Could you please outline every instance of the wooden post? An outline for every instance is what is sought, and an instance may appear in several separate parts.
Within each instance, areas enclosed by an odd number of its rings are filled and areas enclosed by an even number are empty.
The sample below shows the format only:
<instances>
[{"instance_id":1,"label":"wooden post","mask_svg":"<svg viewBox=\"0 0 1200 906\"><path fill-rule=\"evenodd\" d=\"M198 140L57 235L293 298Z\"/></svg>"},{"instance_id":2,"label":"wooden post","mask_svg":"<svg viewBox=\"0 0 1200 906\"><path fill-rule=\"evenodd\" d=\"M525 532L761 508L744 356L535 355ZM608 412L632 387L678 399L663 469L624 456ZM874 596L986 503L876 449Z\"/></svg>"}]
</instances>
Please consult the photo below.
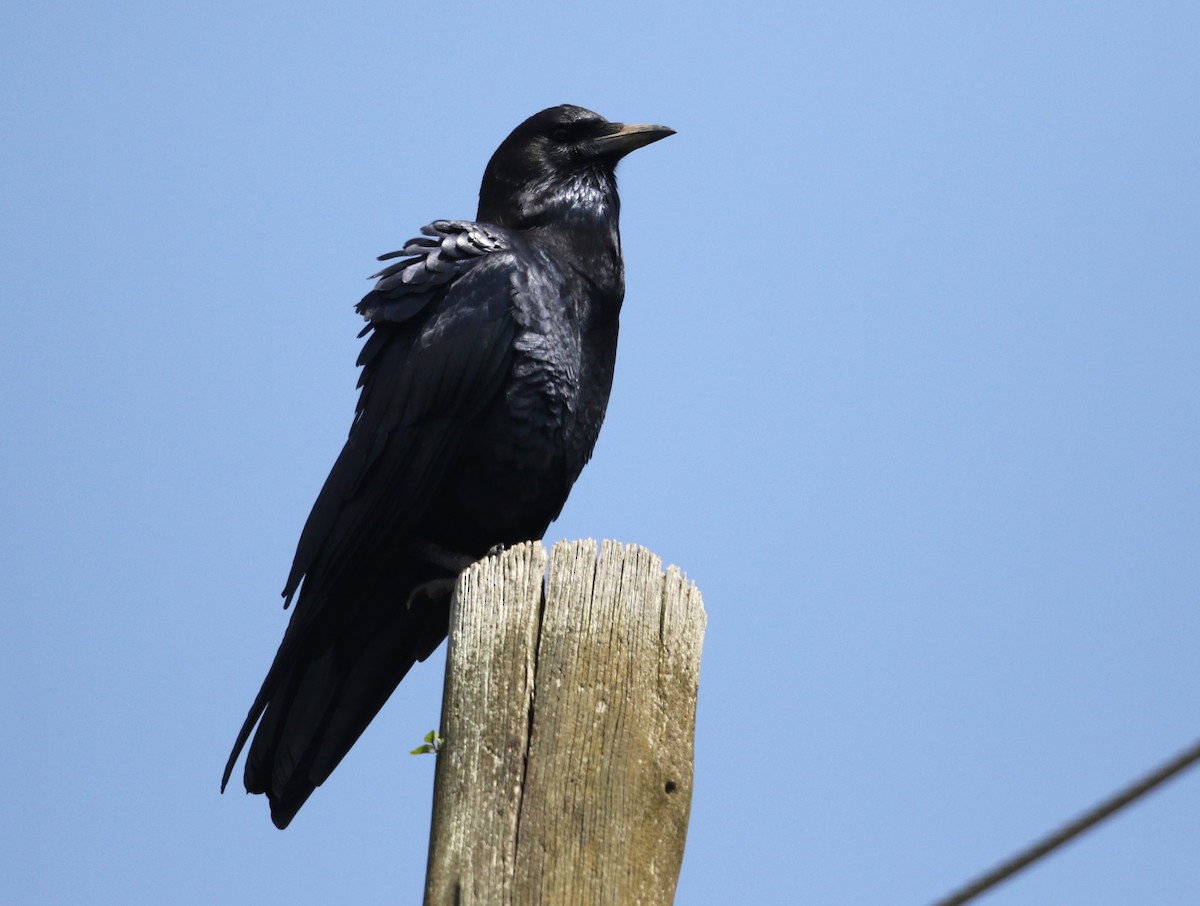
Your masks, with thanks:
<instances>
[{"instance_id":1,"label":"wooden post","mask_svg":"<svg viewBox=\"0 0 1200 906\"><path fill-rule=\"evenodd\" d=\"M674 900L690 809L695 708L705 615L699 591L672 566L664 575L660 559L642 548L603 542L598 560L594 541L555 544L543 596L546 552L540 543L524 544L477 563L461 575L452 608L442 722L425 901L428 906L630 906L666 906Z\"/></svg>"}]
</instances>

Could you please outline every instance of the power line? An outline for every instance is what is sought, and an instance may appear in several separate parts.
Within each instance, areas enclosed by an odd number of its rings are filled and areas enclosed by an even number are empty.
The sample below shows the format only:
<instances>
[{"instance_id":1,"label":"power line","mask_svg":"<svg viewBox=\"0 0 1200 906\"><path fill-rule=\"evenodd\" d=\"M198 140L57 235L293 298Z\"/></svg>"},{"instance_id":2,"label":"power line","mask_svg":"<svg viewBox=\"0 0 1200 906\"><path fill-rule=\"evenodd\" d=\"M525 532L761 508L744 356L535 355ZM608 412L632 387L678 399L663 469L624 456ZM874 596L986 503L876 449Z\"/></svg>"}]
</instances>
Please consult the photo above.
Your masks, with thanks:
<instances>
[{"instance_id":1,"label":"power line","mask_svg":"<svg viewBox=\"0 0 1200 906\"><path fill-rule=\"evenodd\" d=\"M1200 740L1191 747L1058 829L948 896L934 902L931 906L960 906L1015 875L1061 846L1075 838L1200 760Z\"/></svg>"}]
</instances>

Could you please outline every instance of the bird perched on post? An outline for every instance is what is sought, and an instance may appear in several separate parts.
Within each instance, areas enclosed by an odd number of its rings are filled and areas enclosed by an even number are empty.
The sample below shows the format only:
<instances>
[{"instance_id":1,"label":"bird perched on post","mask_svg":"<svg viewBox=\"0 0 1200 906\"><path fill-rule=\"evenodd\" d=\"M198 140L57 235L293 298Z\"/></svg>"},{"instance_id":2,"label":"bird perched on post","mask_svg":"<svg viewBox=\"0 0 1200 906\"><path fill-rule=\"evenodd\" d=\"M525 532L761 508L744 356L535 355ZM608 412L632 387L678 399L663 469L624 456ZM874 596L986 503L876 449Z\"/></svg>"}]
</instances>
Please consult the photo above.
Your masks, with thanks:
<instances>
[{"instance_id":1,"label":"bird perched on post","mask_svg":"<svg viewBox=\"0 0 1200 906\"><path fill-rule=\"evenodd\" d=\"M560 512L598 437L611 389L624 284L615 166L630 152L674 133L664 126L617 124L578 106L562 105L542 111L519 125L501 144L484 170L476 221L434 221L397 253L356 309L368 321L359 362L361 392L351 430L305 524L283 595L297 602L280 647L238 736L224 773L222 791L257 722L243 772L247 792L267 794L275 826L285 828L311 793L329 776L415 662L427 658L447 634L450 596L457 572L495 547L540 538Z\"/></svg>"}]
</instances>

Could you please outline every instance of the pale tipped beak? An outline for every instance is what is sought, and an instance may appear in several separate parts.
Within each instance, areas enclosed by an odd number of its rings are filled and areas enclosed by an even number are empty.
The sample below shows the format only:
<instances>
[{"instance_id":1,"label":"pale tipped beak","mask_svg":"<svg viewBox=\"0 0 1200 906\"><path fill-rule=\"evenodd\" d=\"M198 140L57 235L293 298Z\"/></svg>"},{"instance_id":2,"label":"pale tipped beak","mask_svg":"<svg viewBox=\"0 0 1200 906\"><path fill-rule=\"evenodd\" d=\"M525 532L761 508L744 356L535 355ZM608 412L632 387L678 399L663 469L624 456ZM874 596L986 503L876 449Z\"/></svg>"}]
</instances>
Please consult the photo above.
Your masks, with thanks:
<instances>
[{"instance_id":1,"label":"pale tipped beak","mask_svg":"<svg viewBox=\"0 0 1200 906\"><path fill-rule=\"evenodd\" d=\"M620 158L635 150L674 134L675 130L661 125L641 124L620 124L616 131L608 135L593 140L594 146L599 154L608 157Z\"/></svg>"}]
</instances>

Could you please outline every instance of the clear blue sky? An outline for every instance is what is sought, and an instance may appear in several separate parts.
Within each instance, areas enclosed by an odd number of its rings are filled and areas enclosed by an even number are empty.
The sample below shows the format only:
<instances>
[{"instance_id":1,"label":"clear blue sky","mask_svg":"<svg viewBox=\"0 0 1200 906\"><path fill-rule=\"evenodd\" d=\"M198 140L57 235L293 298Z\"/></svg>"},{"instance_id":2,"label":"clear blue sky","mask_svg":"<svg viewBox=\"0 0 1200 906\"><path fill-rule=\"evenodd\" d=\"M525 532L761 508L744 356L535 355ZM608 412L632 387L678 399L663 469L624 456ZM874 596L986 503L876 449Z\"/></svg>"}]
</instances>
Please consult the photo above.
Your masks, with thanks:
<instances>
[{"instance_id":1,"label":"clear blue sky","mask_svg":"<svg viewBox=\"0 0 1200 906\"><path fill-rule=\"evenodd\" d=\"M576 102L617 120L664 122L679 134L631 157L621 168L628 287L616 386L597 453L550 537L610 537L646 545L698 581L710 612L697 733L696 791L678 903L924 904L1200 735L1200 52L1200 6L1182 3L493 4L61 3L9 4L0 15L0 241L3 591L0 900L11 903L417 903L424 873L433 759L404 755L439 718L441 656L417 671L286 833L272 828L262 799L216 793L224 758L286 624L278 596L303 519L350 425L360 322L352 311L380 254L435 217L471 217L483 164L522 118L553 103ZM997 906L1200 902L1200 774L1188 776L988 899Z\"/></svg>"}]
</instances>

